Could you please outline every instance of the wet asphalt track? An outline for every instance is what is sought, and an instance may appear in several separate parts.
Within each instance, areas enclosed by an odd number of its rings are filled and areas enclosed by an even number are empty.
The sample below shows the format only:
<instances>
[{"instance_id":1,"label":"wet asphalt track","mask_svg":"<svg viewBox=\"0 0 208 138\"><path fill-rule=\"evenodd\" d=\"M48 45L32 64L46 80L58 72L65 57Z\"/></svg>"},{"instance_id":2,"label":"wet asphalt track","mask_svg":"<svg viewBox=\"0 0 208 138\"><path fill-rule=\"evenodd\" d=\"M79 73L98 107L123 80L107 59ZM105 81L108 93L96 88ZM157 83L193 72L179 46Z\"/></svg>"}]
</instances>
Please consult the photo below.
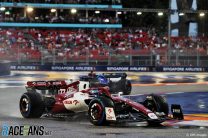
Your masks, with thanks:
<instances>
[{"instance_id":1,"label":"wet asphalt track","mask_svg":"<svg viewBox=\"0 0 208 138\"><path fill-rule=\"evenodd\" d=\"M25 119L20 115L19 110L19 106L18 104L20 97L25 91L24 87L13 87L11 88L1 88L0 91L0 133L3 124L13 125L11 126L20 125L39 125L37 126L43 125L46 131L51 132L50 136L55 138L59 137L74 138L83 138L87 137L91 138L95 137L102 137L113 138L117 137L140 138L155 138L153 137L162 138L166 137L169 138L189 138L187 137L193 138L197 138L201 137L208 138L208 127L179 127L181 128L175 127L148 127L141 123L139 127L134 125L132 126L104 126L106 127L93 126L87 119L87 117L83 117L83 115L80 115L65 119L53 119L49 118L33 119ZM147 86L133 87L132 94L149 93L171 92L202 91L208 91L208 85L199 84L201 85L192 85L186 86L188 85L172 86Z\"/></svg>"}]
</instances>

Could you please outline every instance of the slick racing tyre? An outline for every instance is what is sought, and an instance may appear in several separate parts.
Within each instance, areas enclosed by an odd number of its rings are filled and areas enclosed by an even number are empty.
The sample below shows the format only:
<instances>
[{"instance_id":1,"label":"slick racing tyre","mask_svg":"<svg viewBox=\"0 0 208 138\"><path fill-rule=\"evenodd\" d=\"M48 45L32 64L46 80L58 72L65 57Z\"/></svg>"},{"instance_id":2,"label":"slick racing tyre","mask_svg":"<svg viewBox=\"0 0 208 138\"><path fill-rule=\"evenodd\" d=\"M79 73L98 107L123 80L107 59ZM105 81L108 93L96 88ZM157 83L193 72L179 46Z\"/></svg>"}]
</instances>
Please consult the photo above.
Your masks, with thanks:
<instances>
[{"instance_id":1,"label":"slick racing tyre","mask_svg":"<svg viewBox=\"0 0 208 138\"><path fill-rule=\"evenodd\" d=\"M121 88L121 92L122 91L124 95L129 95L131 93L132 87L131 82L130 81L126 79L122 79L121 81L120 79L120 85L119 83L120 86L119 87Z\"/></svg>"},{"instance_id":2,"label":"slick racing tyre","mask_svg":"<svg viewBox=\"0 0 208 138\"><path fill-rule=\"evenodd\" d=\"M164 98L165 97L163 97L159 95L153 95L153 97L157 105L157 112L164 112L166 116L168 116L169 110L168 104Z\"/></svg>"},{"instance_id":3,"label":"slick racing tyre","mask_svg":"<svg viewBox=\"0 0 208 138\"><path fill-rule=\"evenodd\" d=\"M168 104L164 98L165 97L163 97L159 95L151 94L152 95L148 95L144 103L144 106L153 111L154 112L164 112L165 116L168 116L169 110Z\"/></svg>"},{"instance_id":4,"label":"slick racing tyre","mask_svg":"<svg viewBox=\"0 0 208 138\"><path fill-rule=\"evenodd\" d=\"M44 101L43 100L40 94L35 92L27 92L25 93L21 96L19 104L20 110L21 113L24 118L40 118L42 115L45 109Z\"/></svg>"},{"instance_id":5,"label":"slick racing tyre","mask_svg":"<svg viewBox=\"0 0 208 138\"><path fill-rule=\"evenodd\" d=\"M100 126L104 125L108 125L109 122L106 119L105 107L113 108L114 110L114 105L113 101L109 98L105 97L97 97L99 98L94 98L89 104L88 114L89 116L90 122L95 125Z\"/></svg>"}]
</instances>

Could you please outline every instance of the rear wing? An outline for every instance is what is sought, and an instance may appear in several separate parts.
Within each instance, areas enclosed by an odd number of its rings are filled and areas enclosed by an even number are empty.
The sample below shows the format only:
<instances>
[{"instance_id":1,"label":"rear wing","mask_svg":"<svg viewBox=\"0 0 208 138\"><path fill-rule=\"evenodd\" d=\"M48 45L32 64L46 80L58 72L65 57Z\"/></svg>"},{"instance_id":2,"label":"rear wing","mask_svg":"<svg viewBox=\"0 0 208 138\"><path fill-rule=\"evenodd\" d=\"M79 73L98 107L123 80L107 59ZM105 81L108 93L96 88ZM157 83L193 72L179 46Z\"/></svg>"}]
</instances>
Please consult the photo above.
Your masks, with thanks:
<instances>
[{"instance_id":1,"label":"rear wing","mask_svg":"<svg viewBox=\"0 0 208 138\"><path fill-rule=\"evenodd\" d=\"M28 81L27 83L27 87L38 87L36 88L43 87L51 87L56 86L57 87L66 86L67 85L65 81Z\"/></svg>"},{"instance_id":2,"label":"rear wing","mask_svg":"<svg viewBox=\"0 0 208 138\"><path fill-rule=\"evenodd\" d=\"M36 92L40 93L44 95L54 95L68 92L69 90L78 91L78 86L79 88L80 81L76 81L69 84L68 84L64 81L28 81L27 84L26 88L28 92Z\"/></svg>"},{"instance_id":3,"label":"rear wing","mask_svg":"<svg viewBox=\"0 0 208 138\"><path fill-rule=\"evenodd\" d=\"M77 81L73 82L69 84L66 83L66 81L28 81L27 84L26 88L32 88L41 90L52 89L50 88L55 89L66 89L70 87L76 88L77 90L77 85L81 82Z\"/></svg>"}]
</instances>

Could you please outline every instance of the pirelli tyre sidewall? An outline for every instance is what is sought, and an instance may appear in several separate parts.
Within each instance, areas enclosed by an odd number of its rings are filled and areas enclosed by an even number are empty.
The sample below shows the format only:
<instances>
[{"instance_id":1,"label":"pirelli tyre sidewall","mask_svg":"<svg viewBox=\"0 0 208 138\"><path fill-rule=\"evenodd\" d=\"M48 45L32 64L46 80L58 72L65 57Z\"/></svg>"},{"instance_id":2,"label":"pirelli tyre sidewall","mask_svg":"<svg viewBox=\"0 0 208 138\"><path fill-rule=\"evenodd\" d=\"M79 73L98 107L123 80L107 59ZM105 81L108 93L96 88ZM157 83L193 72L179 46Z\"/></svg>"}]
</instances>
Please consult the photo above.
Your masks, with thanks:
<instances>
[{"instance_id":1,"label":"pirelli tyre sidewall","mask_svg":"<svg viewBox=\"0 0 208 138\"><path fill-rule=\"evenodd\" d=\"M34 92L27 92L23 94L20 99L19 104L20 111L23 117L26 118L40 118L42 115L45 109L45 105L42 97L41 94Z\"/></svg>"},{"instance_id":2,"label":"pirelli tyre sidewall","mask_svg":"<svg viewBox=\"0 0 208 138\"><path fill-rule=\"evenodd\" d=\"M169 108L168 104L164 98L165 97L163 97L159 95L152 94L152 95L157 106L157 112L164 112L167 117L169 112Z\"/></svg>"},{"instance_id":3,"label":"pirelli tyre sidewall","mask_svg":"<svg viewBox=\"0 0 208 138\"><path fill-rule=\"evenodd\" d=\"M106 119L105 107L110 107L114 108L114 104L112 100L111 99L107 97L101 96L102 97L97 97L91 100L90 104L89 102L89 107L88 112L89 118L91 123L98 126L108 125L109 123ZM94 113L96 113L99 115L94 115Z\"/></svg>"}]
</instances>

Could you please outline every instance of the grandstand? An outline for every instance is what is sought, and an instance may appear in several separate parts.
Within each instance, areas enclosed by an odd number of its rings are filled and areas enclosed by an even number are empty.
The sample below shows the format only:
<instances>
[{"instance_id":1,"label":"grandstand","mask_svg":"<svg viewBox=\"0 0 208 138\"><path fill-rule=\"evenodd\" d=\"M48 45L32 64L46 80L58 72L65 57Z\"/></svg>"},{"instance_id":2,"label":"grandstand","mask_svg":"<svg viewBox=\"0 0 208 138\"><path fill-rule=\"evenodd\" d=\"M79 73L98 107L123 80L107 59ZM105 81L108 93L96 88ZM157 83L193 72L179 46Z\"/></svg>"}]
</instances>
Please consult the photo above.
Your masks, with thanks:
<instances>
[{"instance_id":1,"label":"grandstand","mask_svg":"<svg viewBox=\"0 0 208 138\"><path fill-rule=\"evenodd\" d=\"M199 10L192 10L190 5L193 5L194 1L187 4L186 1L176 3L179 9L169 8L170 3L157 0L152 3L153 7L149 6L150 2L138 1L136 5L134 0L128 2L119 0L95 0L91 1L73 0L48 0L44 1L36 0L19 1L11 0L5 0L0 3L0 59L11 60L13 64L27 64L44 65L48 64L79 65L110 65L156 66L166 65L181 66L207 66L208 60L208 47L207 27L203 22L207 21L206 9L198 4ZM190 24L186 23L194 23L199 26L196 35L189 35L189 31ZM179 21L175 23L171 22L168 17L176 14L180 16ZM178 35L170 36L168 29L172 32L178 29ZM185 15L183 16L179 15L182 11ZM204 16L201 16L203 11Z\"/></svg>"}]
</instances>

